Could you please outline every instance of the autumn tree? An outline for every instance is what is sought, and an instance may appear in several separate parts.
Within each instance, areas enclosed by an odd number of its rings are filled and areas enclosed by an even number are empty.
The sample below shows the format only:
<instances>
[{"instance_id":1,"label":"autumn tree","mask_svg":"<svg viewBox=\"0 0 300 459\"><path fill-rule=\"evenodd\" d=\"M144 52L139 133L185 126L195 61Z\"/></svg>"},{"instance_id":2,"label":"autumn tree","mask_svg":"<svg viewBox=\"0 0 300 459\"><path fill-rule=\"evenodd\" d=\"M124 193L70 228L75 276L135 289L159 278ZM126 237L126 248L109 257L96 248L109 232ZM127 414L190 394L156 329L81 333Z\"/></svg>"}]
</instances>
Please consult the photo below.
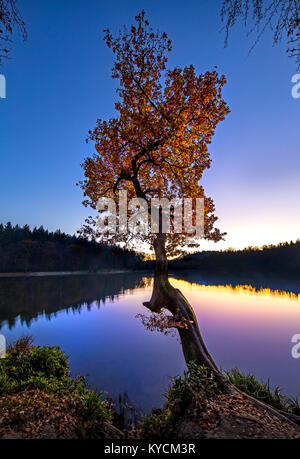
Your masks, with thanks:
<instances>
[{"instance_id":1,"label":"autumn tree","mask_svg":"<svg viewBox=\"0 0 300 459\"><path fill-rule=\"evenodd\" d=\"M225 25L226 32L225 39L225 47L228 43L229 33L231 28L235 25L238 20L241 20L248 29L248 34L256 33L256 37L252 49L262 36L266 29L271 28L273 36L274 45L285 39L288 44L287 54L295 60L299 68L300 66L300 0L223 0L221 12L221 18Z\"/></svg>"},{"instance_id":2,"label":"autumn tree","mask_svg":"<svg viewBox=\"0 0 300 459\"><path fill-rule=\"evenodd\" d=\"M211 165L208 149L218 123L224 119L229 110L222 98L221 91L225 83L225 77L219 77L215 71L197 75L192 65L183 69L166 70L167 54L171 49L171 43L166 34L152 31L143 11L136 18L136 23L128 32L125 28L117 37L113 37L109 30L105 30L105 41L115 54L115 64L113 70L113 78L119 79L120 85L118 89L119 100L115 105L117 116L108 121L98 120L95 128L89 134L89 139L94 142L96 151L92 157L86 159L83 166L86 179L81 183L86 198L84 203L96 210L99 197L110 197L118 202L118 190L126 190L129 198L142 198L148 203L153 198L205 197L205 235L207 239L218 240L223 236L214 226L215 221L213 200L205 196L204 189L199 183L204 171ZM163 313L161 327L157 320L148 322L150 328L165 328L175 327L179 333L186 362L196 362L207 367L223 392L229 394L236 394L240 392L217 367L204 344L193 309L181 292L172 286L167 276L167 253L175 253L178 245L184 250L186 234L164 234L159 224L159 233L141 238L153 244L156 257L156 268L152 298L143 305L156 314ZM251 402L285 420L287 416L244 394ZM92 235L95 230L92 220L88 220L85 231ZM123 241L129 244L130 236L121 234ZM168 317L164 310L171 312L172 316ZM118 235L112 235L114 241L118 239ZM133 235L135 241L138 235Z\"/></svg>"},{"instance_id":3,"label":"autumn tree","mask_svg":"<svg viewBox=\"0 0 300 459\"><path fill-rule=\"evenodd\" d=\"M206 196L203 188L199 183L205 170L210 167L211 160L208 148L218 124L230 112L222 97L221 92L226 79L213 71L198 75L192 65L184 68L166 69L167 53L171 51L171 42L165 33L152 31L143 11L135 18L137 23L114 37L109 30L105 30L105 41L116 57L112 77L119 80L118 94L119 98L115 105L117 116L107 121L99 119L94 129L89 132L89 139L95 143L95 153L83 162L85 179L81 184L85 197L84 205L97 209L98 198L109 197L118 202L118 192L125 189L129 198L142 199L149 205L151 200L165 198L171 200L185 198L204 198L204 238L219 241L223 235L214 226L216 219L213 200ZM206 364L223 381L223 377L217 369L205 347L191 307L182 294L169 283L167 269L167 257L185 250L187 242L186 228L180 233L173 232L165 233L159 220L157 234L102 234L102 239L110 242L149 243L153 246L156 259L155 279L151 300L144 305L157 314L165 307L174 315L173 323L178 324L184 320L188 327L178 328L187 361L192 360ZM94 220L90 218L82 230L86 233L98 236ZM192 207L190 216L194 220L195 212ZM187 245L199 244L198 240Z\"/></svg>"},{"instance_id":4,"label":"autumn tree","mask_svg":"<svg viewBox=\"0 0 300 459\"><path fill-rule=\"evenodd\" d=\"M204 189L199 182L205 170L210 167L211 160L208 148L218 123L224 119L229 110L221 95L221 91L225 83L225 78L214 71L198 75L192 65L184 68L166 69L167 55L171 50L171 43L166 34L153 31L145 17L145 13L141 12L136 18L136 24L114 36L105 29L105 42L115 55L112 77L119 80L118 100L115 104L117 115L108 121L98 119L95 128L89 132L89 139L95 143L95 152L93 156L86 159L83 165L85 178L81 184L86 198L84 204L96 210L98 198L106 196L118 201L118 192L126 189L129 199L142 197L149 205L152 198L167 198L171 200L187 197L192 198L204 198L204 238L219 241L223 235L214 226L216 219L213 200L205 195ZM108 241L135 244L135 248L141 247L138 243L149 243L155 250L157 272L167 272L167 255L177 255L186 249L199 244L197 240L187 242L187 234L184 228L180 234L173 231L167 234L162 233L161 226L157 234L106 234L104 238ZM89 219L84 228L85 233L93 233L98 236L93 219ZM195 212L193 208L191 217L195 219Z\"/></svg>"},{"instance_id":5,"label":"autumn tree","mask_svg":"<svg viewBox=\"0 0 300 459\"><path fill-rule=\"evenodd\" d=\"M15 28L19 32L24 40L27 38L27 34L25 24L17 7L15 0L0 0L0 66L4 59L8 58L10 49L10 45L12 41L12 36Z\"/></svg>"}]
</instances>

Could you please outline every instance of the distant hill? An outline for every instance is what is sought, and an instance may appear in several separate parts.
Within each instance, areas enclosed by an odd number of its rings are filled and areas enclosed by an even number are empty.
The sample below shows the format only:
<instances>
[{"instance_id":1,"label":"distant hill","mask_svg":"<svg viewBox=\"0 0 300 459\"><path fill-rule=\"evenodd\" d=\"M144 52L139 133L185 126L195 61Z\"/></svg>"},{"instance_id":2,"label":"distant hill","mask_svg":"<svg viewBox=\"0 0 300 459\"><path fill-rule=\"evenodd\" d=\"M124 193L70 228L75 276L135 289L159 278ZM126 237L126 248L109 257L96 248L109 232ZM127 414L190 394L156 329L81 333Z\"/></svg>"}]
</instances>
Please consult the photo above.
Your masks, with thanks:
<instances>
[{"instance_id":1,"label":"distant hill","mask_svg":"<svg viewBox=\"0 0 300 459\"><path fill-rule=\"evenodd\" d=\"M59 230L50 232L42 227L32 229L27 225L20 227L19 225L13 226L9 221L6 225L0 224L0 272L23 272L84 270L91 271L117 269L138 269L142 264L140 257L133 252L116 247L108 246L73 235L73 236L64 233Z\"/></svg>"},{"instance_id":2,"label":"distant hill","mask_svg":"<svg viewBox=\"0 0 300 459\"><path fill-rule=\"evenodd\" d=\"M268 273L270 275L283 275L291 277L300 277L300 240L295 242L285 243L281 243L277 245L265 246L261 248L255 248L251 247L243 250L211 251L206 251L186 256L180 259L170 261L170 269L175 270L196 270L203 273L220 275Z\"/></svg>"}]
</instances>

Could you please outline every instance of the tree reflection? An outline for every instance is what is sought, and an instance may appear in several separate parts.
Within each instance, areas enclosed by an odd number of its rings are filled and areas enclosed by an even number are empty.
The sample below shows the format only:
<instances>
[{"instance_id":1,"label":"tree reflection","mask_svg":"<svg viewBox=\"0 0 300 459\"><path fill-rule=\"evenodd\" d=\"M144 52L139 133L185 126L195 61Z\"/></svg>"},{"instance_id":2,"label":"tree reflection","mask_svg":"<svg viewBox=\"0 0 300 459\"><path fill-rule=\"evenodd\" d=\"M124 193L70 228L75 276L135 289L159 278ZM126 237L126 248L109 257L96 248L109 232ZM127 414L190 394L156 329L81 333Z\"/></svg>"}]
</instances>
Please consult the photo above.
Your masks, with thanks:
<instances>
[{"instance_id":1,"label":"tree reflection","mask_svg":"<svg viewBox=\"0 0 300 459\"><path fill-rule=\"evenodd\" d=\"M139 273L125 274L114 274L75 276L62 276L19 278L4 278L0 279L0 326L4 326L5 321L11 329L15 324L18 318L29 326L33 319L37 318L40 314L44 314L49 319L59 311L64 310L80 311L84 307L89 309L93 303L99 307L108 300L113 301L119 295L144 285L143 275Z\"/></svg>"}]
</instances>

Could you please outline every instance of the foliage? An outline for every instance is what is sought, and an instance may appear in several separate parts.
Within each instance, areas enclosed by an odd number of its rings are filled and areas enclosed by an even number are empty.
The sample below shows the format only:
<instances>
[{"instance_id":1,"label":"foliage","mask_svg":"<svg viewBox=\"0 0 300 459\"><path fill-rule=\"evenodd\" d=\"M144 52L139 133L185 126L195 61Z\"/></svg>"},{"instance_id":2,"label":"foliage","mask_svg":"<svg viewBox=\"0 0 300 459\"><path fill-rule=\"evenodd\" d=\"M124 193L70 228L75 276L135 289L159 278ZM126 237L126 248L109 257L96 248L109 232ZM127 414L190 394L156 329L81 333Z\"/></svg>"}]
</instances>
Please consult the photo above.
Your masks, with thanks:
<instances>
[{"instance_id":1,"label":"foliage","mask_svg":"<svg viewBox=\"0 0 300 459\"><path fill-rule=\"evenodd\" d=\"M0 0L0 66L3 60L7 58L9 54L8 44L12 42L11 37L13 33L14 28L17 28L21 34L24 40L27 38L27 34L24 22L16 6L15 0Z\"/></svg>"},{"instance_id":2,"label":"foliage","mask_svg":"<svg viewBox=\"0 0 300 459\"><path fill-rule=\"evenodd\" d=\"M199 366L194 362L188 363L188 370L184 372L182 377L173 378L173 384L165 395L166 399L166 403L163 410L153 410L149 415L144 417L139 427L141 431L142 438L153 438L155 437L166 438L169 434L178 416L183 415L188 408L197 406L201 408L202 404L206 398L210 398L221 393L221 388L219 384L215 379L208 368L204 365Z\"/></svg>"},{"instance_id":3,"label":"foliage","mask_svg":"<svg viewBox=\"0 0 300 459\"><path fill-rule=\"evenodd\" d=\"M244 392L265 403L273 406L279 409L281 408L280 389L277 387L272 391L269 384L269 380L267 383L259 383L255 377L251 374L244 375L236 368L226 372L229 379L234 385Z\"/></svg>"},{"instance_id":4,"label":"foliage","mask_svg":"<svg viewBox=\"0 0 300 459\"><path fill-rule=\"evenodd\" d=\"M169 391L167 395L167 404L174 404L180 399L184 398L184 394L189 393L193 397L200 397L198 396L204 393L206 396L211 397L216 394L221 393L221 389L219 383L215 379L213 375L209 369L204 365L199 365L194 362L191 362L187 364L188 370L184 372L183 377L178 377L174 379L173 385Z\"/></svg>"},{"instance_id":5,"label":"foliage","mask_svg":"<svg viewBox=\"0 0 300 459\"><path fill-rule=\"evenodd\" d=\"M13 353L17 354L22 353L29 351L32 347L33 343L33 337L29 335L22 335L17 341L11 344L7 347L7 353Z\"/></svg>"},{"instance_id":6,"label":"foliage","mask_svg":"<svg viewBox=\"0 0 300 459\"><path fill-rule=\"evenodd\" d=\"M6 357L0 360L0 410L8 411L7 418L8 425L14 425L19 418L19 414L28 408L38 409L45 399L47 399L47 410L53 403L53 413L58 410L57 405L64 401L59 410L66 411L67 405L69 414L72 413L72 420L76 434L80 438L100 438L103 434L103 422L111 422L112 416L110 404L102 399L102 394L88 389L86 379L82 377L75 379L70 378L67 357L58 347L45 347L33 346L24 348L25 336L10 347Z\"/></svg>"},{"instance_id":7,"label":"foliage","mask_svg":"<svg viewBox=\"0 0 300 459\"><path fill-rule=\"evenodd\" d=\"M252 22L252 26L250 33L257 29L258 35L253 47L257 43L268 26L273 32L273 39L275 44L282 40L284 34L290 46L287 51L290 57L294 57L299 68L300 64L300 5L299 0L223 0L221 15L222 21L226 22L225 26L226 30L225 46L228 42L229 31L240 17L246 26Z\"/></svg>"},{"instance_id":8,"label":"foliage","mask_svg":"<svg viewBox=\"0 0 300 459\"><path fill-rule=\"evenodd\" d=\"M192 254L180 259L170 261L170 266L173 270L180 269L197 270L201 272L216 274L235 274L239 275L243 273L263 273L277 275L284 275L290 278L298 278L300 271L300 241L282 243L275 245L265 246L261 248L249 247L243 250L207 251Z\"/></svg>"},{"instance_id":9,"label":"foliage","mask_svg":"<svg viewBox=\"0 0 300 459\"><path fill-rule=\"evenodd\" d=\"M46 438L55 430L55 438L101 438L113 435L125 435L112 425L116 413L112 413L112 403L102 399L103 394L89 389L85 378L72 379L69 375L67 356L57 347L42 347L30 345L31 338L22 337L19 341L10 346L7 356L0 360L0 437L6 432L22 432L22 438ZM205 413L207 401L213 402L216 396L222 393L222 388L206 366L191 362L182 377L173 378L171 386L165 395L166 399L165 407L160 410L154 410L143 418L138 428L138 434L142 438L165 438L174 434L177 421L191 415L196 416L200 413ZM283 396L278 388L271 390L269 383L259 383L252 374L244 375L236 369L227 372L228 379L242 391L278 409L299 415L300 409L297 399L293 400Z\"/></svg>"},{"instance_id":10,"label":"foliage","mask_svg":"<svg viewBox=\"0 0 300 459\"><path fill-rule=\"evenodd\" d=\"M183 377L178 377L173 380L173 384L165 395L166 399L165 405L163 409L155 409L148 415L143 418L139 426L141 438L169 438L173 435L177 436L176 423L184 418L188 419L195 415L197 420L201 419L201 413L205 413L207 405L207 401L214 402L216 397L222 394L222 388L218 382L213 378L209 369L204 365L200 366L194 362L188 364L188 370L184 372ZM279 388L271 389L269 383L259 383L255 377L250 374L246 375L241 373L238 368L225 372L231 383L243 392L277 409L296 415L300 415L300 407L297 399L290 399L282 395Z\"/></svg>"},{"instance_id":11,"label":"foliage","mask_svg":"<svg viewBox=\"0 0 300 459\"><path fill-rule=\"evenodd\" d=\"M107 121L98 118L95 128L89 132L89 140L95 143L95 152L92 157L88 157L83 164L85 179L81 184L85 196L84 205L96 209L99 198L105 196L117 200L117 191L126 190L129 198L143 199L149 205L151 198L181 199L185 197L205 199L204 211L205 215L204 229L206 238L218 241L224 236L215 227L214 205L212 199L206 196L203 187L198 184L204 171L210 167L211 161L208 146L211 142L217 125L224 120L229 110L222 97L222 89L226 81L224 76L220 76L214 71L197 75L193 65L183 68L166 69L167 53L171 51L171 43L166 34L154 31L142 11L136 18L136 24L131 26L130 31L125 28L119 35L114 37L109 30L105 30L105 42L115 55L112 77L119 80L118 94L119 98L115 105L117 116ZM121 241L136 248L138 242L154 244L155 235L129 234L102 234L104 240L112 242ZM166 248L169 255L185 250L187 244L186 233L177 234L173 232L167 235ZM83 229L88 234L93 233L100 237L94 221L91 217ZM133 215L135 210L129 211L129 216ZM193 245L199 245L199 241L195 241ZM195 220L195 212L191 215Z\"/></svg>"},{"instance_id":12,"label":"foliage","mask_svg":"<svg viewBox=\"0 0 300 459\"><path fill-rule=\"evenodd\" d=\"M109 402L101 400L102 392L99 396L99 393L95 391L85 390L81 395L78 401L77 414L80 420L80 425L78 429L80 430L83 437L101 438L103 435L103 422L108 422L112 420L112 414Z\"/></svg>"},{"instance_id":13,"label":"foliage","mask_svg":"<svg viewBox=\"0 0 300 459\"><path fill-rule=\"evenodd\" d=\"M262 382L258 382L254 375L250 374L244 374L240 372L237 368L231 370L226 372L229 379L234 385L242 391L258 400L259 400L277 409L281 410L298 415L300 414L300 407L297 399L290 399L282 395L280 388L276 386L272 391L268 380L266 383Z\"/></svg>"},{"instance_id":14,"label":"foliage","mask_svg":"<svg viewBox=\"0 0 300 459\"><path fill-rule=\"evenodd\" d=\"M89 240L81 236L67 234L58 230L54 232L50 232L42 227L30 229L28 225L21 227L19 225L13 226L9 221L6 225L0 224L0 272L10 272L45 271L86 270L93 271L107 269L136 269L141 263L140 258L134 253L116 246L109 247L105 244L98 244L93 240Z\"/></svg>"},{"instance_id":15,"label":"foliage","mask_svg":"<svg viewBox=\"0 0 300 459\"><path fill-rule=\"evenodd\" d=\"M63 387L59 384L62 382L64 383L68 380L64 378L68 377L68 363L66 355L56 347L44 347L34 346L27 350L20 352L20 344L16 343L15 349L11 348L7 354L6 358L0 360L0 394L3 394L24 389L25 387L38 388L54 386L58 382L58 387Z\"/></svg>"}]
</instances>

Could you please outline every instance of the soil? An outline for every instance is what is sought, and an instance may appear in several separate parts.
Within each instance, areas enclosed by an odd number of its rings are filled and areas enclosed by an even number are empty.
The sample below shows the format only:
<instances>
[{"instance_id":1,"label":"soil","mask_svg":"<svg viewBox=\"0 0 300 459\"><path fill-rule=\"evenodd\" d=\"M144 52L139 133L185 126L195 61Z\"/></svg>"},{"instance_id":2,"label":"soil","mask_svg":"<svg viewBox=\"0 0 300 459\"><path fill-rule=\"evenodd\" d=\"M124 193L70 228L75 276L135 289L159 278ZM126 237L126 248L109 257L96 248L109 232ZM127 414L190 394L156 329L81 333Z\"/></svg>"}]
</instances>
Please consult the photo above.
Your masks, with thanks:
<instances>
[{"instance_id":1,"label":"soil","mask_svg":"<svg viewBox=\"0 0 300 459\"><path fill-rule=\"evenodd\" d=\"M255 406L242 394L237 394L233 395L219 395L208 401L204 409L199 411L199 408L186 412L176 425L174 431L174 437L184 439L184 438L197 439L205 438L210 439L214 438L221 439L300 439L300 427L289 420L284 421L278 417L267 412L262 408Z\"/></svg>"}]
</instances>

